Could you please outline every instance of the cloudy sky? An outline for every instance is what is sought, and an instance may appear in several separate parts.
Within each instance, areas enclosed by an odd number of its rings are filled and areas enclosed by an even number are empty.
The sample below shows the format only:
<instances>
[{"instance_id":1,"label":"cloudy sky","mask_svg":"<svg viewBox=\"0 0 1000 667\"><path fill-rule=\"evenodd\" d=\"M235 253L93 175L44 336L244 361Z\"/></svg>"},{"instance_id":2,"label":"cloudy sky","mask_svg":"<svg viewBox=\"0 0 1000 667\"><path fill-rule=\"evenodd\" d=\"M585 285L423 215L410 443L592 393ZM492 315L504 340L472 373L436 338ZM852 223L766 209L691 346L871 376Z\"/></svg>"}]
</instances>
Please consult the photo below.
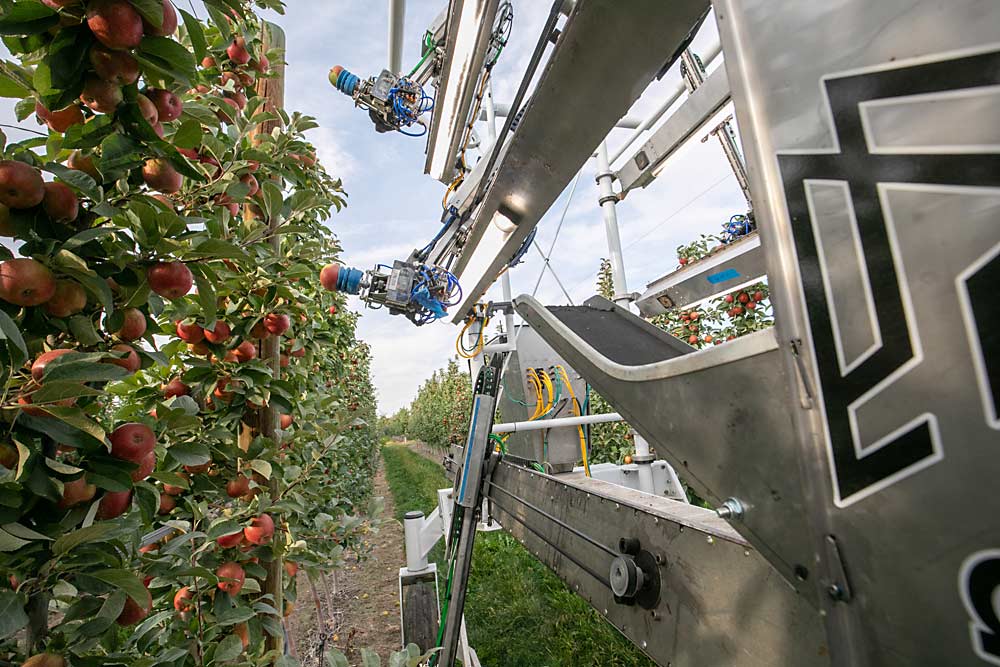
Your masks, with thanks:
<instances>
[{"instance_id":1,"label":"cloudy sky","mask_svg":"<svg viewBox=\"0 0 1000 667\"><path fill-rule=\"evenodd\" d=\"M368 270L376 263L405 258L414 247L422 247L438 230L444 186L423 174L425 140L396 134L376 134L368 117L327 82L328 69L338 63L364 78L378 73L387 63L387 0L289 0L286 15L273 17L287 33L286 107L315 116L321 125L309 136L329 172L343 179L350 204L327 223L342 240L344 263ZM745 212L745 203L716 139L701 143L706 131L699 132L681 149L652 185L631 195L617 207L629 291L637 291L675 266L675 247L715 230L734 213ZM444 322L418 328L383 311L368 311L356 300L353 307L362 311L358 334L372 346L380 412L386 415L409 403L421 383L453 355L458 328ZM566 217L552 256L552 265L576 304L593 294L599 259L608 255L595 180L595 161L584 164L573 198L570 184L541 222L537 241L547 252L564 209ZM515 15L511 39L494 71L494 97L499 104L511 102L549 8L538 0L513 0ZM406 71L418 61L423 32L447 3L443 0L408 0L402 65ZM676 66L658 82L653 82L628 114L645 118L660 105L680 78ZM532 292L543 266L537 251L530 251L525 262L510 272L514 295ZM548 273L539 284L537 295L544 303L563 304L568 300ZM702 52L718 38L711 16L692 47ZM607 138L612 156L633 131L618 129ZM0 101L0 123L15 123L9 100ZM5 128L10 139L23 138ZM187 0L178 0L181 7L189 8ZM613 166L630 157L634 148Z\"/></svg>"}]
</instances>

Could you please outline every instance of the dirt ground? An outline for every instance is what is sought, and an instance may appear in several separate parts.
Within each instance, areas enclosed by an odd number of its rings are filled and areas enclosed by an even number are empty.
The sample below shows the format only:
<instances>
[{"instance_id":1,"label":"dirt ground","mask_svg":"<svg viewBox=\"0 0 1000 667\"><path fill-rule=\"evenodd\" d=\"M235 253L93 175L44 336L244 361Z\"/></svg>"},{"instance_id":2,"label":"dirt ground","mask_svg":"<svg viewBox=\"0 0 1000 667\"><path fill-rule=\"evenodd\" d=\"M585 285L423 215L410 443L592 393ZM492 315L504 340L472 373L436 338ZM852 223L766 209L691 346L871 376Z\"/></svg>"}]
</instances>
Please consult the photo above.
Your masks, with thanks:
<instances>
[{"instance_id":1,"label":"dirt ground","mask_svg":"<svg viewBox=\"0 0 1000 667\"><path fill-rule=\"evenodd\" d=\"M399 649L401 641L398 598L398 569L405 564L403 527L394 517L396 509L381 465L374 481L374 495L385 497L384 520L377 534L370 535L370 552L360 563L353 555L348 558L348 566L341 571L328 573L313 584L303 571L298 574L297 584L299 601L288 625L295 652L303 667L326 667L324 656L327 649L334 646L346 654L352 666L360 664L360 649L369 648L378 653L385 665L390 653Z\"/></svg>"}]
</instances>

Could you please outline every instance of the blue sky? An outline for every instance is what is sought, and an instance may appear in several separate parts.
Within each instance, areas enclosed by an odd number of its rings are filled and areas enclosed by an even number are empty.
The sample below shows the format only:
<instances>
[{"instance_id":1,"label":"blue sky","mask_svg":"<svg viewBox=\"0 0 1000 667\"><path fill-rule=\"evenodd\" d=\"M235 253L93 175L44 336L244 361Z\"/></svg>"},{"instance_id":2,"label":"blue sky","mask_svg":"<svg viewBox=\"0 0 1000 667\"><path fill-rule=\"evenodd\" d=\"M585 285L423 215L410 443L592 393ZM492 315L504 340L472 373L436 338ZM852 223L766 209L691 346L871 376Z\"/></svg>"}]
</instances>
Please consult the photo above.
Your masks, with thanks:
<instances>
[{"instance_id":1,"label":"blue sky","mask_svg":"<svg viewBox=\"0 0 1000 667\"><path fill-rule=\"evenodd\" d=\"M309 134L327 171L343 179L350 204L327 223L342 241L344 262L362 269L407 256L413 248L423 246L438 229L444 186L423 174L425 140L396 134L376 134L367 116L327 82L327 71L337 63L364 77L376 74L387 64L387 0L288 0L286 15L273 17L287 33L286 108L316 116L321 126ZM732 214L745 211L745 202L715 139L702 143L702 130L683 147L654 183L618 204L618 216L629 291L637 291L676 266L675 247L715 230ZM364 310L356 299L353 307L362 311L358 334L373 347L373 376L379 395L379 411L385 415L409 403L420 384L453 355L458 328L442 322L418 328L383 311ZM552 264L576 304L592 295L599 261L608 254L595 181L595 162L585 164L552 256ZM510 103L549 7L538 0L514 0L515 17L511 39L494 72L494 97L498 103ZM402 65L406 71L419 59L420 40L433 19L448 4L443 0L408 0ZM643 118L660 105L680 76L676 67L649 87L629 113ZM525 262L510 272L514 294L531 293L543 265L536 251L529 252ZM537 241L547 251L569 196L570 185L540 223ZM545 275L536 294L544 303L561 304L567 300L552 277ZM696 53L718 38L711 16L693 46ZM611 155L633 131L615 129L608 139ZM0 99L0 123L14 123L11 101ZM16 131L4 129L12 140L20 137ZM497 284L493 298L500 299ZM186 0L177 5L189 9Z\"/></svg>"}]
</instances>

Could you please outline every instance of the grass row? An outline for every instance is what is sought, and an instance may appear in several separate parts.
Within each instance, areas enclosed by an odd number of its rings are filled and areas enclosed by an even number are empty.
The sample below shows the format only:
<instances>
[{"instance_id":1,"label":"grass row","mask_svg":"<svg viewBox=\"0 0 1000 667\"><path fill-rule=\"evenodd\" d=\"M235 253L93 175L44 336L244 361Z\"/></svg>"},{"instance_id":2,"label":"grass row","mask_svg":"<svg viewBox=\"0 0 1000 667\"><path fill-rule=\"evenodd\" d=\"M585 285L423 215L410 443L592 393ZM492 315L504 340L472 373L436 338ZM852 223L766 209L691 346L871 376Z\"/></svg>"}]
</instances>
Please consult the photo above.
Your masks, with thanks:
<instances>
[{"instance_id":1,"label":"grass row","mask_svg":"<svg viewBox=\"0 0 1000 667\"><path fill-rule=\"evenodd\" d=\"M571 592L564 583L504 531L477 535L465 612L471 642L483 664L510 667L655 667L652 663L582 599ZM451 486L440 465L412 451L406 445L385 445L382 450L387 478L396 505L396 518L401 520L406 511L418 509L428 513L437 506L436 489ZM439 573L444 572L441 542L430 554L439 567Z\"/></svg>"}]
</instances>

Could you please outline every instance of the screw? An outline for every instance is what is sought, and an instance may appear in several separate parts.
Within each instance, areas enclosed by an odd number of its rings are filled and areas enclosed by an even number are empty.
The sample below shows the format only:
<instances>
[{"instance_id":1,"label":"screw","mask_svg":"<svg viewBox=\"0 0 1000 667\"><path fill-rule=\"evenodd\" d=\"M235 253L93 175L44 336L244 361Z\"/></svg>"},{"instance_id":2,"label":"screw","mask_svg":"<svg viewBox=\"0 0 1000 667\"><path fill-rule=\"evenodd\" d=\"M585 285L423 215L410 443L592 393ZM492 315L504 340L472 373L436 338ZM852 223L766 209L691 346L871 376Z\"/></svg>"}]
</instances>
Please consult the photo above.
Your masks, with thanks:
<instances>
[{"instance_id":1,"label":"screw","mask_svg":"<svg viewBox=\"0 0 1000 667\"><path fill-rule=\"evenodd\" d=\"M827 592L830 598L835 601L839 601L843 600L844 592L840 585L836 583L834 583L827 588Z\"/></svg>"},{"instance_id":2,"label":"screw","mask_svg":"<svg viewBox=\"0 0 1000 667\"><path fill-rule=\"evenodd\" d=\"M647 647L647 642L646 640L642 640L641 643L641 647L644 649L648 648Z\"/></svg>"},{"instance_id":3,"label":"screw","mask_svg":"<svg viewBox=\"0 0 1000 667\"><path fill-rule=\"evenodd\" d=\"M664 558L662 554L658 553L656 553L654 557L657 564L661 564L664 562Z\"/></svg>"}]
</instances>

